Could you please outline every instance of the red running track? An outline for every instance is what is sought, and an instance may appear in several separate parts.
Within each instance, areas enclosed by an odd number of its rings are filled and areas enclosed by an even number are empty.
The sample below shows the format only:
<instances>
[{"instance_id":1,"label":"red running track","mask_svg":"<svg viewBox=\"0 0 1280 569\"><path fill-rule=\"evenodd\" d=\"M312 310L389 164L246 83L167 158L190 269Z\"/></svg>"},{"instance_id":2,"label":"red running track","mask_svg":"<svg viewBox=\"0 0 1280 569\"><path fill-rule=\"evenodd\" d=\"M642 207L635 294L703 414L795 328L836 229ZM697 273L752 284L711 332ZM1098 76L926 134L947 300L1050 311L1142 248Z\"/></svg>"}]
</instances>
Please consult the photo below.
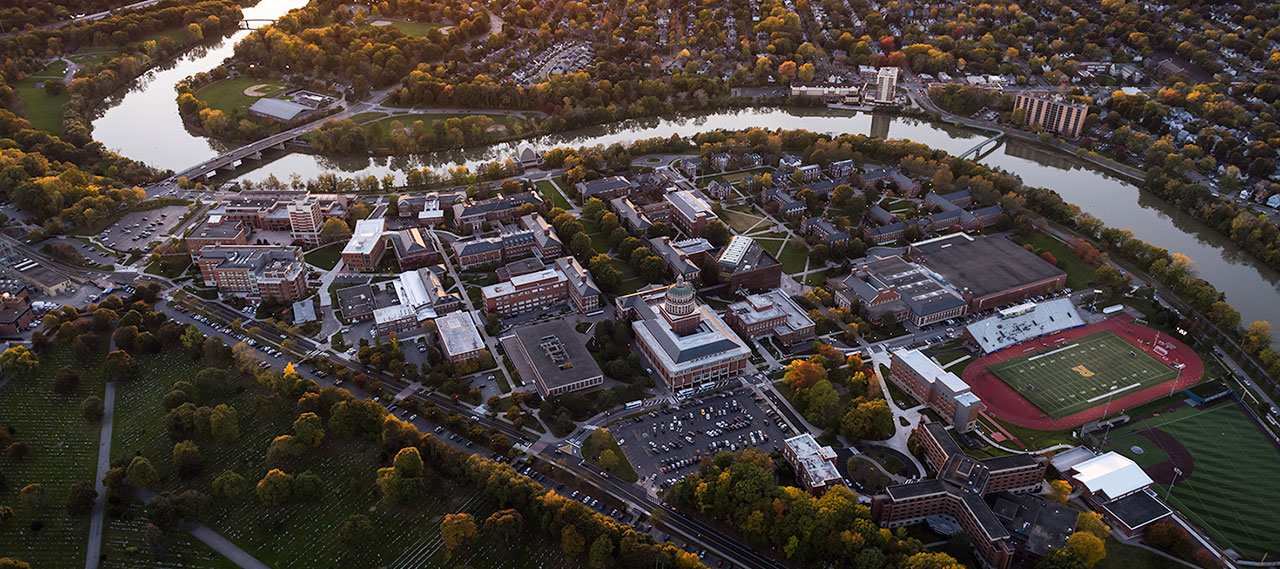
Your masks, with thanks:
<instances>
[{"instance_id":1,"label":"red running track","mask_svg":"<svg viewBox=\"0 0 1280 569\"><path fill-rule=\"evenodd\" d=\"M1062 331L1012 346L980 358L965 368L962 378L982 400L990 413L1001 420L1023 427L1039 430L1062 430L1078 426L1086 422L1103 418L1105 412L1114 413L1168 395L1172 390L1188 388L1202 379L1204 371L1203 363L1191 348L1167 334L1134 324L1132 316L1123 315L1094 324ZM1097 406L1060 419L1053 419L987 369L991 365L1104 330L1110 330L1158 360L1167 363L1182 363L1186 365L1178 378L1112 400L1109 406L1105 401ZM1152 350L1152 343L1157 337L1162 345L1172 347L1164 357Z\"/></svg>"}]
</instances>

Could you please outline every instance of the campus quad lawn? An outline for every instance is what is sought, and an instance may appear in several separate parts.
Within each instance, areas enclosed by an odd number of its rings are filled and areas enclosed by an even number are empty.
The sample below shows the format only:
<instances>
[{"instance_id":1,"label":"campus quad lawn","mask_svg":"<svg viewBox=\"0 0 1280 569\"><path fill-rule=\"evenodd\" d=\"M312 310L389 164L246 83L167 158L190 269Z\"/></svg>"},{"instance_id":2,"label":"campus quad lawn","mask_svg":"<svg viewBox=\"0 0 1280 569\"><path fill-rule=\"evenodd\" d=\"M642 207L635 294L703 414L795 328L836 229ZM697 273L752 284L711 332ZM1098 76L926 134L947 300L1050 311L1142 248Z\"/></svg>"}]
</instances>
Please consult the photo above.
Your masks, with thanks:
<instances>
[{"instance_id":1,"label":"campus quad lawn","mask_svg":"<svg viewBox=\"0 0 1280 569\"><path fill-rule=\"evenodd\" d=\"M1280 511L1274 507L1280 500L1280 484L1274 484L1276 474L1280 469L1280 453L1247 415L1234 403L1225 403L1203 410L1187 407L1127 426L1111 436L1109 443L1112 448L1146 467L1154 465L1149 453L1157 457L1164 452L1142 436L1124 436L1134 430L1156 428L1175 437L1192 455L1194 469L1176 480L1170 493L1167 485L1157 484L1154 488L1162 497L1169 493L1169 503L1202 528L1222 546L1233 549L1250 559L1259 559L1265 554L1280 551ZM1134 453L1132 446L1142 447L1143 454Z\"/></svg>"},{"instance_id":2,"label":"campus quad lawn","mask_svg":"<svg viewBox=\"0 0 1280 569\"><path fill-rule=\"evenodd\" d=\"M359 565L402 569L453 566L471 561L476 566L521 569L568 567L557 548L522 539L510 549L477 547L470 551L455 552L451 560L446 559L438 524L445 513L470 512L481 522L499 507L494 499L448 480L435 479L436 489L424 503L411 507L390 507L382 504L375 482L377 468L388 466L391 458L369 439L348 440L327 431L321 445L277 467L292 474L310 471L320 476L325 482L325 496L313 504L294 502L278 507L261 506L254 497L234 506L213 502L201 521L269 566L280 569L356 566L337 563L339 525L353 514L367 515L378 530L366 549L369 559ZM118 421L113 456L141 453L152 461L161 476L156 491L197 489L210 494L212 480L224 471L233 470L255 483L268 469L264 462L267 446L276 436L292 433L291 425L297 415L293 398L272 393L252 380L232 379L227 391L216 399L236 409L241 436L228 445L205 440L199 444L207 469L196 478L184 480L177 476L171 457L172 440L166 431L162 398L175 379L189 380L202 366L177 349L158 355L139 358L139 376L117 405ZM192 559L195 567L214 562Z\"/></svg>"},{"instance_id":3,"label":"campus quad lawn","mask_svg":"<svg viewBox=\"0 0 1280 569\"><path fill-rule=\"evenodd\" d=\"M76 482L94 480L96 473L100 425L86 420L80 412L81 401L88 396L103 396L106 379L103 369L106 336L102 336L104 346L96 355L85 359L78 357L67 344L55 343L47 353L37 355L41 365L35 377L6 376L7 381L0 389L0 422L12 430L11 442L26 442L32 454L24 461L14 461L5 454L0 455L0 469L6 478L7 490L0 492L0 504L14 508L14 516L6 530L0 533L0 555L18 558L36 567L83 567L88 538L89 516L69 517L66 511L69 487ZM52 384L57 370L65 365L82 373L82 381L75 394L64 396L53 393ZM25 506L20 497L21 488L37 482L43 486L43 498L36 508ZM44 524L38 531L31 528L34 521Z\"/></svg>"},{"instance_id":4,"label":"campus quad lawn","mask_svg":"<svg viewBox=\"0 0 1280 569\"><path fill-rule=\"evenodd\" d=\"M735 231L740 233L748 231L760 221L759 217L754 217L744 213L732 210L725 210L723 217L727 222Z\"/></svg>"},{"instance_id":5,"label":"campus quad lawn","mask_svg":"<svg viewBox=\"0 0 1280 569\"><path fill-rule=\"evenodd\" d=\"M341 258L341 252L346 244L339 242L313 250L305 254L304 258L306 262L326 270L334 268Z\"/></svg>"},{"instance_id":6,"label":"campus quad lawn","mask_svg":"<svg viewBox=\"0 0 1280 569\"><path fill-rule=\"evenodd\" d=\"M567 211L573 207L562 194L550 181L544 180L540 180L535 183L538 190L548 199L552 201L553 206L562 208Z\"/></svg>"},{"instance_id":7,"label":"campus quad lawn","mask_svg":"<svg viewBox=\"0 0 1280 569\"><path fill-rule=\"evenodd\" d=\"M1110 331L1103 331L990 366L990 371L1052 418L1061 418L1103 403L1112 394L1129 394L1176 378L1180 374Z\"/></svg>"},{"instance_id":8,"label":"campus quad lawn","mask_svg":"<svg viewBox=\"0 0 1280 569\"><path fill-rule=\"evenodd\" d=\"M210 108L219 110L228 115L232 114L236 109L247 109L263 96L245 96L244 91L248 88L258 85L269 85L262 90L266 96L278 94L286 89L286 84L282 81L271 79L260 79L240 77L226 79L210 84L198 90L195 95L197 99L204 101Z\"/></svg>"},{"instance_id":9,"label":"campus quad lawn","mask_svg":"<svg viewBox=\"0 0 1280 569\"><path fill-rule=\"evenodd\" d=\"M425 23L409 21L395 20L390 24L407 36L418 37L426 37L431 30L435 29L439 29L452 26L447 24L429 23Z\"/></svg>"},{"instance_id":10,"label":"campus quad lawn","mask_svg":"<svg viewBox=\"0 0 1280 569\"><path fill-rule=\"evenodd\" d=\"M805 270L805 265L809 252L808 248L804 241L797 238L793 238L782 247L777 256L781 263L783 272L789 274L799 273Z\"/></svg>"}]
</instances>

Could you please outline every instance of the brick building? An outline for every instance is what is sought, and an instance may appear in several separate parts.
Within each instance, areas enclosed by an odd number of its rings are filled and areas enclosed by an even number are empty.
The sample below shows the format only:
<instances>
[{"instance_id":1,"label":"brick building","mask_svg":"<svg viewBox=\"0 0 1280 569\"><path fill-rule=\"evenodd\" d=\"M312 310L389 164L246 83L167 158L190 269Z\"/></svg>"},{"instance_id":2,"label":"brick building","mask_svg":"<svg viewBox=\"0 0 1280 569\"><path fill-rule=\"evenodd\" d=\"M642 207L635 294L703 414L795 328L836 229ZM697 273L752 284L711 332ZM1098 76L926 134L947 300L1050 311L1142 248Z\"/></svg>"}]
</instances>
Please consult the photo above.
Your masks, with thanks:
<instances>
[{"instance_id":1,"label":"brick building","mask_svg":"<svg viewBox=\"0 0 1280 569\"><path fill-rule=\"evenodd\" d=\"M291 302L301 299L306 291L306 272L302 259L301 249L297 247L279 247L271 245L236 245L232 246L208 246L201 249L197 262L206 286L216 286L221 291L281 302Z\"/></svg>"},{"instance_id":2,"label":"brick building","mask_svg":"<svg viewBox=\"0 0 1280 569\"><path fill-rule=\"evenodd\" d=\"M758 294L749 295L744 300L732 303L728 307L725 318L730 327L741 337L753 339L764 337L771 337L786 345L812 340L815 335L815 324L801 307L785 293L777 289Z\"/></svg>"},{"instance_id":3,"label":"brick building","mask_svg":"<svg viewBox=\"0 0 1280 569\"><path fill-rule=\"evenodd\" d=\"M503 346L522 377L532 378L539 393L544 398L587 389L602 385L604 381L603 372L583 343L582 335L576 332L572 323L564 319L558 319L548 322L517 327L511 335L502 338Z\"/></svg>"},{"instance_id":4,"label":"brick building","mask_svg":"<svg viewBox=\"0 0 1280 569\"><path fill-rule=\"evenodd\" d=\"M16 281L2 281L0 285L0 334L12 335L17 334L28 329L35 317L28 287L23 283Z\"/></svg>"},{"instance_id":5,"label":"brick building","mask_svg":"<svg viewBox=\"0 0 1280 569\"><path fill-rule=\"evenodd\" d=\"M557 259L549 266L539 270L512 276L508 280L481 288L485 311L506 317L542 309L567 301L576 310L582 312L597 309L600 304L600 292L588 273L572 256Z\"/></svg>"},{"instance_id":6,"label":"brick building","mask_svg":"<svg viewBox=\"0 0 1280 569\"><path fill-rule=\"evenodd\" d=\"M465 312L453 312L435 319L443 350L448 360L455 363L466 360L480 358L486 351L485 344L478 330L469 313Z\"/></svg>"},{"instance_id":7,"label":"brick building","mask_svg":"<svg viewBox=\"0 0 1280 569\"><path fill-rule=\"evenodd\" d=\"M496 197L481 201L475 201L464 203L457 203L453 204L454 221L459 227L464 226L478 227L487 222L491 223L495 222L508 221L515 218L523 205L528 204L541 207L545 200L539 195L531 191L514 194Z\"/></svg>"},{"instance_id":8,"label":"brick building","mask_svg":"<svg viewBox=\"0 0 1280 569\"><path fill-rule=\"evenodd\" d=\"M805 489L813 493L819 493L836 484L841 484L843 480L834 464L838 457L830 446L821 446L811 434L806 433L784 440L783 456L793 467L797 479Z\"/></svg>"},{"instance_id":9,"label":"brick building","mask_svg":"<svg viewBox=\"0 0 1280 569\"><path fill-rule=\"evenodd\" d=\"M780 284L782 272L781 264L759 244L749 237L735 235L716 258L716 268L720 282L726 285L729 291L738 291L742 290L753 291L777 288Z\"/></svg>"},{"instance_id":10,"label":"brick building","mask_svg":"<svg viewBox=\"0 0 1280 569\"><path fill-rule=\"evenodd\" d=\"M185 239L187 249L193 260L197 258L201 249L207 246L222 245L246 245L251 232L248 226L242 221L227 220L223 215L212 215L189 233Z\"/></svg>"},{"instance_id":11,"label":"brick building","mask_svg":"<svg viewBox=\"0 0 1280 569\"><path fill-rule=\"evenodd\" d=\"M406 271L440 263L442 255L434 240L418 227L392 233L390 239L400 270Z\"/></svg>"},{"instance_id":12,"label":"brick building","mask_svg":"<svg viewBox=\"0 0 1280 569\"><path fill-rule=\"evenodd\" d=\"M1084 122L1088 114L1088 105L1072 102L1059 93L1036 93L1022 90L1015 98L1015 111L1020 109L1025 111L1024 125L1028 127L1039 125L1046 131L1060 134L1068 138L1079 138L1083 132Z\"/></svg>"},{"instance_id":13,"label":"brick building","mask_svg":"<svg viewBox=\"0 0 1280 569\"><path fill-rule=\"evenodd\" d=\"M891 364L887 378L940 415L944 420L953 425L961 432L966 432L973 428L980 412L986 407L964 381L954 374L943 369L929 357L917 350L898 349L891 352Z\"/></svg>"},{"instance_id":14,"label":"brick building","mask_svg":"<svg viewBox=\"0 0 1280 569\"><path fill-rule=\"evenodd\" d=\"M679 395L692 393L693 387L738 376L745 372L750 349L715 312L696 301L694 287L679 277L671 287L652 289L617 299L620 317L632 316L637 345L662 380Z\"/></svg>"},{"instance_id":15,"label":"brick building","mask_svg":"<svg viewBox=\"0 0 1280 569\"><path fill-rule=\"evenodd\" d=\"M384 234L384 220L380 217L361 220L357 222L350 240L340 254L345 267L350 271L359 272L371 272L375 270L381 261L386 245L386 238Z\"/></svg>"}]
</instances>

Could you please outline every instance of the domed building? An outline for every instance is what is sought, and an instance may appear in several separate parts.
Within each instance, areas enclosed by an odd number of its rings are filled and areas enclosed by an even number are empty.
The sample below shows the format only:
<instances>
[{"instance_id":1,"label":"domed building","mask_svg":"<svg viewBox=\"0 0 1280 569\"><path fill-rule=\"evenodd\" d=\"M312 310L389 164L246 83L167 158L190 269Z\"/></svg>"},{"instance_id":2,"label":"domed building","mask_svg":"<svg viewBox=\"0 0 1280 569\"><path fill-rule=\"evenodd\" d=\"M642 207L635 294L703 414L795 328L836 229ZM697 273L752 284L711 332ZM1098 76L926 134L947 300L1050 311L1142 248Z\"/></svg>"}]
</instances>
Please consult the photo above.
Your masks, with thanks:
<instances>
[{"instance_id":1,"label":"domed building","mask_svg":"<svg viewBox=\"0 0 1280 569\"><path fill-rule=\"evenodd\" d=\"M735 377L745 372L751 350L714 311L697 301L695 288L681 276L669 287L651 289L619 300L628 306L624 314L634 314L636 319L632 324L638 347L652 365L654 370L673 390L690 390L697 386Z\"/></svg>"}]
</instances>

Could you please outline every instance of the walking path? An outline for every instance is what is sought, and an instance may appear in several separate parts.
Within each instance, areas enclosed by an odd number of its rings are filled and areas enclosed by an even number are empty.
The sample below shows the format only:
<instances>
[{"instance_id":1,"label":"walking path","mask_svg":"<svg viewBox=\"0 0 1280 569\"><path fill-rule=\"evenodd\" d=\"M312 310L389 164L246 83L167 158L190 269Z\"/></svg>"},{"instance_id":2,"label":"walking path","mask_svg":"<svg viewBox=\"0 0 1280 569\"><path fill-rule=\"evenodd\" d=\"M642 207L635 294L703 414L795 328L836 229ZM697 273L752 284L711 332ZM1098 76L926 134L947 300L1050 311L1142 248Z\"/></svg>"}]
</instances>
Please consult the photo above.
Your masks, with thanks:
<instances>
[{"instance_id":1,"label":"walking path","mask_svg":"<svg viewBox=\"0 0 1280 569\"><path fill-rule=\"evenodd\" d=\"M243 569L270 569L270 567L205 525L197 522L183 522L180 527L221 555ZM131 495L147 504L158 495L149 489L141 488L130 488Z\"/></svg>"},{"instance_id":2,"label":"walking path","mask_svg":"<svg viewBox=\"0 0 1280 569\"><path fill-rule=\"evenodd\" d=\"M107 491L103 481L110 464L110 455L116 385L115 381L107 381L103 398L104 412L101 422L99 452L95 481L95 489L97 493L90 519L90 532L85 565L85 569L97 569L101 558L101 547Z\"/></svg>"}]
</instances>

